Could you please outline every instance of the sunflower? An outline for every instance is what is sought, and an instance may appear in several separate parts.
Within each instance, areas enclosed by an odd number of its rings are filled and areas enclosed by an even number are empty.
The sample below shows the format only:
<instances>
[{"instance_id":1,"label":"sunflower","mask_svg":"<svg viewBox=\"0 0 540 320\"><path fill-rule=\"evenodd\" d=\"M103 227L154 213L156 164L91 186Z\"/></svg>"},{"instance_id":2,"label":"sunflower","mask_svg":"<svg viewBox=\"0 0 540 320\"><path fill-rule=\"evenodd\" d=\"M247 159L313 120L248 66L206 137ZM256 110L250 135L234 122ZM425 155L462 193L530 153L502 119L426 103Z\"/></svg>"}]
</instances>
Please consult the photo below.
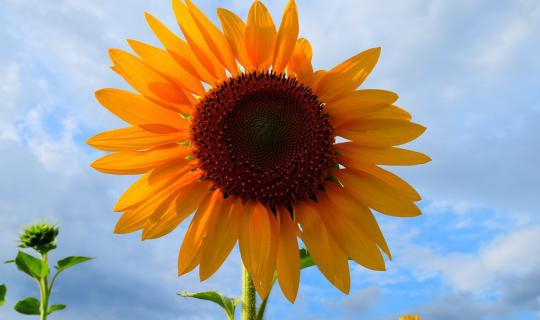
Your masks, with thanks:
<instances>
[{"instance_id":1,"label":"sunflower","mask_svg":"<svg viewBox=\"0 0 540 320\"><path fill-rule=\"evenodd\" d=\"M114 70L138 92L107 88L96 92L97 101L131 126L104 132L91 138L87 143L98 149L111 152L91 164L96 170L111 174L142 175L119 199L113 210L122 212L115 229L118 234L142 230L142 239L151 239L167 235L194 212L179 252L178 265L179 276L199 267L201 281L207 279L219 268L238 241L243 264L252 276L255 287L261 298L269 295L275 272L284 295L291 301L295 300L299 284L299 238L309 251L318 268L333 285L347 294L350 288L349 258L369 269L385 270L385 262L382 253L391 258L390 252L371 210L394 216L409 217L421 214L414 202L420 200L418 193L404 181L378 165L417 165L431 160L423 154L395 147L417 138L426 128L412 122L410 114L394 104L398 96L390 91L367 89L357 90L375 66L380 54L380 48L369 49L328 70L313 70L311 44L299 36L297 7L293 0L286 5L280 25L276 27L266 7L258 0L251 5L246 22L226 9L217 9L221 30L189 0L173 0L173 9L183 36L178 36L150 14L146 14L146 21L164 48L159 48L133 40L127 40L135 54L115 49L109 51Z\"/></svg>"}]
</instances>

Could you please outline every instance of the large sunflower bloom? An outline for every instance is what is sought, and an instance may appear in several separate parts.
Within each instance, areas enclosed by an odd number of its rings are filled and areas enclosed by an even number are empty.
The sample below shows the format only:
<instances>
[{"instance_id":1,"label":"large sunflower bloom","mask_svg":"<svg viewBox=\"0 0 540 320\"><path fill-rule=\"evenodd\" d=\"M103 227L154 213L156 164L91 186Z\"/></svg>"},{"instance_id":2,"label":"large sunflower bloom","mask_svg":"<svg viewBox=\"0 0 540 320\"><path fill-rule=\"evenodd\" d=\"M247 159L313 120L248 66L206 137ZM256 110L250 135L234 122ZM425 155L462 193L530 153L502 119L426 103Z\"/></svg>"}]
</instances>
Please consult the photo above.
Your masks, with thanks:
<instances>
[{"instance_id":1,"label":"large sunflower bloom","mask_svg":"<svg viewBox=\"0 0 540 320\"><path fill-rule=\"evenodd\" d=\"M184 37L180 38L150 14L145 15L149 26L163 45L163 49L132 40L127 41L136 55L117 49L110 50L112 69L125 79L138 93L114 89L103 89L96 92L96 97L103 106L128 123L129 127L108 131L95 136L87 142L97 149L113 152L93 162L92 167L106 174L143 174L119 199L114 210L122 213L114 232L127 233L142 230L142 239L157 238L169 233L195 211L179 252L178 271L181 276L198 266L201 280L208 278L219 268L238 241L243 263L252 276L259 295L266 298L270 290L274 273L285 296L294 302L299 284L299 268L298 237L302 240L319 269L331 283L346 294L350 287L348 257L369 269L385 270L385 263L381 251L390 258L390 251L370 209L394 216L409 217L421 214L414 202L421 199L414 189L401 179L377 165L412 165L426 163L430 159L423 154L395 147L417 138L426 128L412 122L410 114L394 104L398 96L387 90L357 89L376 65L381 48L369 49L328 70L313 71L311 45L305 38L298 38L299 30L297 8L294 1L288 2L278 29L264 4L256 0L251 7L246 22L228 10L218 9L221 31L189 0L173 0L173 9ZM346 138L348 142L336 143L336 137Z\"/></svg>"}]
</instances>

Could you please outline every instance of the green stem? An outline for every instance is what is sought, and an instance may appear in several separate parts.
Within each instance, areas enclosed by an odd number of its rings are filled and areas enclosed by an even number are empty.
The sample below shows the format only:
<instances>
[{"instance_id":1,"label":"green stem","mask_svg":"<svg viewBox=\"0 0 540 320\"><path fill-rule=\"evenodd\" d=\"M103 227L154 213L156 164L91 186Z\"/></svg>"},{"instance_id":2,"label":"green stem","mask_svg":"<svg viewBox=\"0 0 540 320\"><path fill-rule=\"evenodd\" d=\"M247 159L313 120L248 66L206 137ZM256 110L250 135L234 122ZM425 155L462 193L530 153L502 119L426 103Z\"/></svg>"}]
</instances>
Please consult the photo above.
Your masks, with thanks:
<instances>
[{"instance_id":1,"label":"green stem","mask_svg":"<svg viewBox=\"0 0 540 320\"><path fill-rule=\"evenodd\" d=\"M49 295L48 280L46 275L45 277L41 278L39 282L41 299L40 310L40 320L47 320L48 300ZM42 254L42 260L46 262L47 262L47 254L45 253L46 254Z\"/></svg>"},{"instance_id":2,"label":"green stem","mask_svg":"<svg viewBox=\"0 0 540 320\"><path fill-rule=\"evenodd\" d=\"M252 278L247 270L243 265L243 275L242 296L242 300L243 304L242 311L242 320L256 320L256 293Z\"/></svg>"}]
</instances>

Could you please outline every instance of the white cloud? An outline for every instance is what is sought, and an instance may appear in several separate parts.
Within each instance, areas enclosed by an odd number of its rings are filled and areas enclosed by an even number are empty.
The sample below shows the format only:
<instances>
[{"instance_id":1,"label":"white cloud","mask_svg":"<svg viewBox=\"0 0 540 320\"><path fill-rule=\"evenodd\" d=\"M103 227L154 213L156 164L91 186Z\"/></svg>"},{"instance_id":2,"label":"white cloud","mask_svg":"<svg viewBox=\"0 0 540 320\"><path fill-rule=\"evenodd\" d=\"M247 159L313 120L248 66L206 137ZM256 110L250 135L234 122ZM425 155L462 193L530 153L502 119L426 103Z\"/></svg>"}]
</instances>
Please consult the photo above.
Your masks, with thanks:
<instances>
[{"instance_id":1,"label":"white cloud","mask_svg":"<svg viewBox=\"0 0 540 320\"><path fill-rule=\"evenodd\" d=\"M410 244L406 245L399 249L399 262L412 269L420 280L435 276L441 276L452 287L458 291L476 292L480 291L484 292L498 288L500 279L511 276L520 277L540 268L540 257L531 252L533 245L540 242L540 225L536 225L497 236L496 238L481 246L477 252L469 253L452 252L441 254L429 247Z\"/></svg>"}]
</instances>

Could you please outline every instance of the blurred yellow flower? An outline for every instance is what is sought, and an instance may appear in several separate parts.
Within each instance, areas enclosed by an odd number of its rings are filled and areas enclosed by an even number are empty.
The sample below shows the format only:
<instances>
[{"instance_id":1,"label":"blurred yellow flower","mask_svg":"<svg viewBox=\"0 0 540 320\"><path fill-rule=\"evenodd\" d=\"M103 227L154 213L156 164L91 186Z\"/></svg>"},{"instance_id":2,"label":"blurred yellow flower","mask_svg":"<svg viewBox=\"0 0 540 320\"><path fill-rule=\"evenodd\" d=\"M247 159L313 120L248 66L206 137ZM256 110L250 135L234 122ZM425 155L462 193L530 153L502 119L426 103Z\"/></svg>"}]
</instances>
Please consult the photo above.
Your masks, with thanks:
<instances>
[{"instance_id":1,"label":"blurred yellow flower","mask_svg":"<svg viewBox=\"0 0 540 320\"><path fill-rule=\"evenodd\" d=\"M407 315L400 317L399 320L420 320L420 317L417 315Z\"/></svg>"}]
</instances>

